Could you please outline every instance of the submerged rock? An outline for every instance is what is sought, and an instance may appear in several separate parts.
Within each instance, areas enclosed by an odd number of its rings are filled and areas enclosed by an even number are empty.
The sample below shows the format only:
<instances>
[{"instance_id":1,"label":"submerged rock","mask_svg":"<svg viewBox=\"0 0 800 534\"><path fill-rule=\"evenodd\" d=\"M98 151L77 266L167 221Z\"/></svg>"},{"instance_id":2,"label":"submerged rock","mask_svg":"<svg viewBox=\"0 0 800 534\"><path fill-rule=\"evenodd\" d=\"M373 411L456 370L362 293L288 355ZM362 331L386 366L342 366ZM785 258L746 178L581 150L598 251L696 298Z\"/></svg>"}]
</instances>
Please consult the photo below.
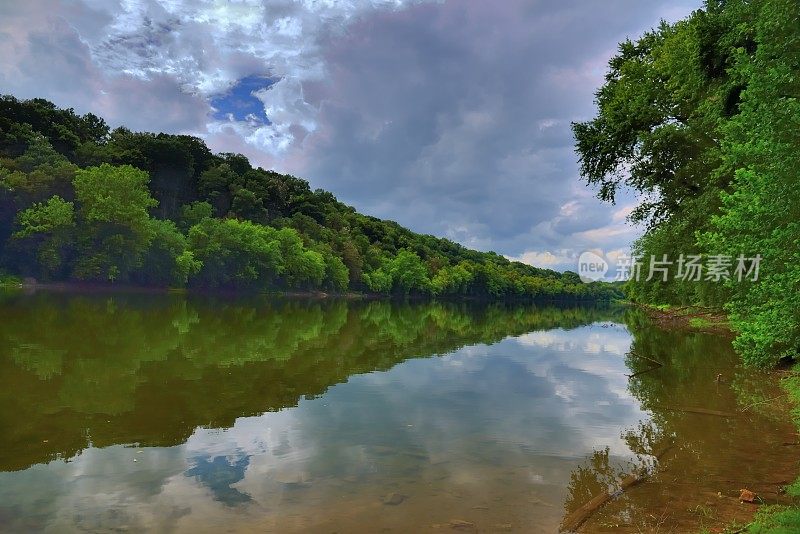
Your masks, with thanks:
<instances>
[{"instance_id":1,"label":"submerged rock","mask_svg":"<svg viewBox=\"0 0 800 534\"><path fill-rule=\"evenodd\" d=\"M398 505L405 501L406 496L395 492L388 494L382 498L383 504L388 505Z\"/></svg>"}]
</instances>

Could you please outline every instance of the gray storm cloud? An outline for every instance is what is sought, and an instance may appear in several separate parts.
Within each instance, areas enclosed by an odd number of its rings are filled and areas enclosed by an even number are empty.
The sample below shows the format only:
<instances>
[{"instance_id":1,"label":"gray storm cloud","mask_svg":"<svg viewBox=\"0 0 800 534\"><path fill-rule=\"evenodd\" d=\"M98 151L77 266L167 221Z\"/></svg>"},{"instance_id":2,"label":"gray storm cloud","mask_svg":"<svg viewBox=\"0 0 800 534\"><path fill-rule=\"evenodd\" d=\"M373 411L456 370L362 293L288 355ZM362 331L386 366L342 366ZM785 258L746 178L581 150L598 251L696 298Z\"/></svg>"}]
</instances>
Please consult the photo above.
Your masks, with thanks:
<instances>
[{"instance_id":1,"label":"gray storm cloud","mask_svg":"<svg viewBox=\"0 0 800 534\"><path fill-rule=\"evenodd\" d=\"M622 197L618 206L603 205L579 182L569 123L593 115L593 94L619 41L656 25L660 18L676 19L699 5L699 0L675 2L628 0L554 2L509 0L497 4L477 0L433 2L394 0L313 1L131 0L43 0L0 5L0 91L22 97L44 96L63 106L104 115L112 124L143 130L191 133L204 137L213 150L243 152L260 165L302 176L364 212L397 221L411 228L548 267L571 268L577 254L588 248L624 250L638 231L625 225L624 214L633 197ZM268 76L276 83L253 94L269 121L221 120L209 103L244 77Z\"/></svg>"}]
</instances>

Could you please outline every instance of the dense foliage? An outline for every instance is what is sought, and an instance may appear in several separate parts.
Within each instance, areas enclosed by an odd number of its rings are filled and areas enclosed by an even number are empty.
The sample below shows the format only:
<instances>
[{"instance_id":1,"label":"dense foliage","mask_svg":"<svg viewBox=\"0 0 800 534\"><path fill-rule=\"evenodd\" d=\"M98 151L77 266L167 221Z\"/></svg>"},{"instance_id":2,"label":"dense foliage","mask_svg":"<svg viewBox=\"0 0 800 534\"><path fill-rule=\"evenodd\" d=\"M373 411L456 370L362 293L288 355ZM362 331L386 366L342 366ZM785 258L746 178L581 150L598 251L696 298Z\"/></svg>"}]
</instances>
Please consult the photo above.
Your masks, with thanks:
<instances>
[{"instance_id":1,"label":"dense foliage","mask_svg":"<svg viewBox=\"0 0 800 534\"><path fill-rule=\"evenodd\" d=\"M677 259L683 254L760 257L759 276L744 280L682 279L675 261L665 282L661 276L627 283L628 296L640 302L726 306L738 335L735 344L750 364L769 365L784 357L796 356L800 347L800 168L800 14L796 0L708 0L703 8L677 24L664 23L635 42L622 42L618 53L610 62L605 84L597 93L598 114L593 120L573 125L583 175L588 183L599 187L600 197L612 202L619 187L631 187L644 199L633 212L630 220L646 225L646 232L633 248L636 256Z\"/></svg>"},{"instance_id":2,"label":"dense foliage","mask_svg":"<svg viewBox=\"0 0 800 534\"><path fill-rule=\"evenodd\" d=\"M393 222L362 215L324 190L312 190L306 180L252 167L245 157L235 154L212 154L201 139L189 136L130 132L124 128L110 130L103 120L91 114L81 116L41 99L22 101L6 95L0 101L0 270L45 281L72 280L178 287L183 286L226 289L355 291L401 295L469 296L479 298L556 298L583 299L610 298L615 290L607 284L582 284L575 273L559 273L508 260L496 254L473 251L447 240L414 233Z\"/></svg>"}]
</instances>

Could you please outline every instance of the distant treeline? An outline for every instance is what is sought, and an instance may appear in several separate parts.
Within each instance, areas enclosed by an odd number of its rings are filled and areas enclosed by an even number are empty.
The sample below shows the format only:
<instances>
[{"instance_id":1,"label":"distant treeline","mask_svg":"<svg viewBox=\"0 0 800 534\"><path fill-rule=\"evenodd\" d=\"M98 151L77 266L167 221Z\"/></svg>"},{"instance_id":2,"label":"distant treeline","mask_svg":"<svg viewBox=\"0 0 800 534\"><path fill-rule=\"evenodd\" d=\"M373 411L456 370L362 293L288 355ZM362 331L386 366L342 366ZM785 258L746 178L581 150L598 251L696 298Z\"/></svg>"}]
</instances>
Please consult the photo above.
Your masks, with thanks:
<instances>
[{"instance_id":1,"label":"distant treeline","mask_svg":"<svg viewBox=\"0 0 800 534\"><path fill-rule=\"evenodd\" d=\"M395 223L363 215L322 189L312 190L305 180L254 167L242 154L213 154L201 139L192 136L132 132L125 128L110 129L102 119L90 113L82 116L42 99L24 100L2 95L0 107L0 270L45 281L85 281L160 286L279 291L352 291L399 295L468 296L478 298L529 298L606 299L616 294L613 286L601 283L583 284L574 272L561 273L507 260L498 254L474 251L445 239L415 233Z\"/></svg>"}]
</instances>

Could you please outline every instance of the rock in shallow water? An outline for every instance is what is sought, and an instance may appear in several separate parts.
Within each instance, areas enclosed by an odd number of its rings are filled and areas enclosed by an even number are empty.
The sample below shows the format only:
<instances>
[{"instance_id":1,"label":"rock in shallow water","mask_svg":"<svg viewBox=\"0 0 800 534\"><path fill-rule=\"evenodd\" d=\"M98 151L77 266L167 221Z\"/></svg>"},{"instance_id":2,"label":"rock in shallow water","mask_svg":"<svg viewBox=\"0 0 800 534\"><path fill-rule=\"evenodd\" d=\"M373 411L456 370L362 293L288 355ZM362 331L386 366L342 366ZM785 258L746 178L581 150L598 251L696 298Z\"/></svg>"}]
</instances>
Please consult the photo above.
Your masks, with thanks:
<instances>
[{"instance_id":1,"label":"rock in shallow water","mask_svg":"<svg viewBox=\"0 0 800 534\"><path fill-rule=\"evenodd\" d=\"M384 496L382 500L383 504L388 505L398 505L402 503L406 498L406 496L395 492Z\"/></svg>"}]
</instances>

